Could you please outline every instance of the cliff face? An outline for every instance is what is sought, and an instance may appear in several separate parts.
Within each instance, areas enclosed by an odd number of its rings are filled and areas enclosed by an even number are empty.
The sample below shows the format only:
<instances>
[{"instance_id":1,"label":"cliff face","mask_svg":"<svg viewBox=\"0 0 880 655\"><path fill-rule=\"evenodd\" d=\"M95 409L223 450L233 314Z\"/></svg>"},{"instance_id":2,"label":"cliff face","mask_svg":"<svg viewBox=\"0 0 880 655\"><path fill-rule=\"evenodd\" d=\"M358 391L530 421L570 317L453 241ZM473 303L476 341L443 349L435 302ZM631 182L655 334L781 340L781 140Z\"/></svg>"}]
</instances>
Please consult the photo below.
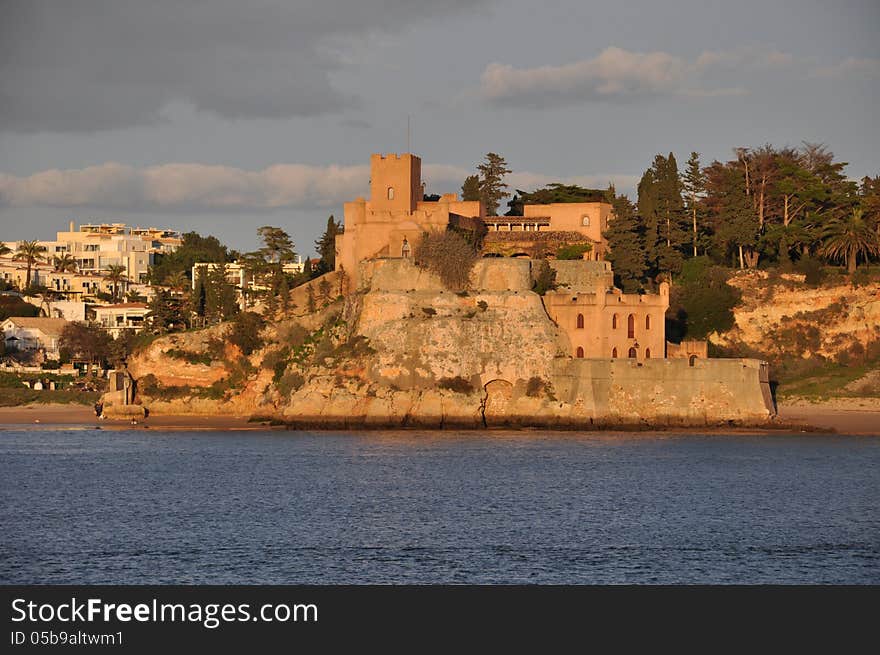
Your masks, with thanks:
<instances>
[{"instance_id":1,"label":"cliff face","mask_svg":"<svg viewBox=\"0 0 880 655\"><path fill-rule=\"evenodd\" d=\"M711 341L727 347L738 342L760 352L770 352L791 357L808 357L815 354L832 359L858 342L862 347L880 339L880 283L876 282L859 287L843 284L831 286L810 287L803 283L802 276L789 276L772 279L763 271L751 271L734 276L729 283L742 291L742 301L734 310L736 326L725 334L711 336Z\"/></svg>"},{"instance_id":2,"label":"cliff face","mask_svg":"<svg viewBox=\"0 0 880 655\"><path fill-rule=\"evenodd\" d=\"M454 293L444 289L437 277L399 259L369 262L360 272L361 289L307 318L272 324L265 331L266 345L247 359L232 351L218 352L217 341L193 332L159 339L133 361L129 369L139 381L139 398L155 413L218 413L275 417L296 425L333 427L371 425L463 426L526 425L557 427L656 423L673 424L764 420L771 414L765 368L750 360L703 361L690 368L686 360L656 360L644 364L626 360L572 360L567 339L547 315L540 297L532 292L529 260L484 260L477 263L471 276L473 292ZM192 363L211 351L223 362Z\"/></svg>"}]
</instances>

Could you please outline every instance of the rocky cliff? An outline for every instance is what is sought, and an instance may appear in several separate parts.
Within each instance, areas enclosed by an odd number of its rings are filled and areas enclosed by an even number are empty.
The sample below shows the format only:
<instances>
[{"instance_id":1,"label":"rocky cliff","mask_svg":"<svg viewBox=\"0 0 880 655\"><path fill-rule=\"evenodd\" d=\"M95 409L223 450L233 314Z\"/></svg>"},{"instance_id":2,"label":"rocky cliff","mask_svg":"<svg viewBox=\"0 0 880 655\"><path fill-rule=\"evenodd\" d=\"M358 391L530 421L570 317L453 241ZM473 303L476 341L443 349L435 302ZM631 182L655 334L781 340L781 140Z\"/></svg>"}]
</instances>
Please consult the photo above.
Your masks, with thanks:
<instances>
[{"instance_id":1,"label":"rocky cliff","mask_svg":"<svg viewBox=\"0 0 880 655\"><path fill-rule=\"evenodd\" d=\"M742 291L742 300L734 310L736 323L734 328L723 334L711 336L711 341L723 346L742 344L756 351L791 357L809 357L817 355L832 359L858 344L863 348L874 342L880 342L880 281L856 287L844 282L813 287L805 284L803 275L772 276L763 271L749 271L737 274L728 282Z\"/></svg>"},{"instance_id":2,"label":"rocky cliff","mask_svg":"<svg viewBox=\"0 0 880 655\"><path fill-rule=\"evenodd\" d=\"M303 426L464 426L526 425L559 427L648 424L703 424L731 420L750 422L765 420L772 412L765 367L751 360L706 361L690 368L686 360L657 360L644 364L623 360L571 360L569 343L545 311L541 297L530 291L532 284L529 259L482 260L473 268L470 291L455 293L446 290L437 277L400 258L366 263L359 276L362 288L308 316L274 323L264 329L264 346L248 357L221 344L224 326L213 328L213 334L188 333L160 338L132 360L129 369L138 381L138 397L154 413L211 413L264 416Z\"/></svg>"}]
</instances>

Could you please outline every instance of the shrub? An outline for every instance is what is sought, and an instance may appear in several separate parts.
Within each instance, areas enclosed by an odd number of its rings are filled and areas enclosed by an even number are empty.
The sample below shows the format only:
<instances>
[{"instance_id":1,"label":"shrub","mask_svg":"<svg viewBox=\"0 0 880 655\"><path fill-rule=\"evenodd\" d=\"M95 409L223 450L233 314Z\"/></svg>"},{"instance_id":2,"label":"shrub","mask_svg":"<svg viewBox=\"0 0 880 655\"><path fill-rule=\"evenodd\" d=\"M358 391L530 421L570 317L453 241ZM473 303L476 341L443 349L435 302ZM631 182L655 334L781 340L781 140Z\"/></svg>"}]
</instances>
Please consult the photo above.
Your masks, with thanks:
<instances>
[{"instance_id":1,"label":"shrub","mask_svg":"<svg viewBox=\"0 0 880 655\"><path fill-rule=\"evenodd\" d=\"M474 387L470 381L460 376L453 377L445 377L440 379L437 386L442 389L446 389L463 394L469 394L474 391Z\"/></svg>"},{"instance_id":2,"label":"shrub","mask_svg":"<svg viewBox=\"0 0 880 655\"><path fill-rule=\"evenodd\" d=\"M474 246L456 232L448 230L446 231L425 233L421 241L415 249L414 258L417 265L435 273L439 276L444 286L453 291L460 291L466 289L469 283L470 274L478 257Z\"/></svg>"},{"instance_id":3,"label":"shrub","mask_svg":"<svg viewBox=\"0 0 880 655\"><path fill-rule=\"evenodd\" d=\"M673 287L670 300L669 317L667 321L667 332L671 341L679 341L684 338L701 339L715 331L723 332L733 327L735 321L733 309L741 298L740 292L727 283L727 274L724 268L715 266L705 257L696 257L685 262L678 284Z\"/></svg>"},{"instance_id":4,"label":"shrub","mask_svg":"<svg viewBox=\"0 0 880 655\"><path fill-rule=\"evenodd\" d=\"M303 386L305 382L304 376L296 372L291 372L282 376L280 380L277 382L276 387L280 395L284 396L288 396Z\"/></svg>"},{"instance_id":5,"label":"shrub","mask_svg":"<svg viewBox=\"0 0 880 655\"><path fill-rule=\"evenodd\" d=\"M582 259L584 254L592 250L592 246L589 244L571 244L560 247L556 254L556 258L560 260L577 260Z\"/></svg>"},{"instance_id":6,"label":"shrub","mask_svg":"<svg viewBox=\"0 0 880 655\"><path fill-rule=\"evenodd\" d=\"M546 259L542 259L537 266L535 273L535 278L533 286L533 291L543 296L548 291L555 288L555 282L556 272L549 264Z\"/></svg>"},{"instance_id":7,"label":"shrub","mask_svg":"<svg viewBox=\"0 0 880 655\"><path fill-rule=\"evenodd\" d=\"M820 285L824 280L826 276L825 270L820 261L812 258L804 258L799 261L796 269L805 275L805 284L815 287Z\"/></svg>"},{"instance_id":8,"label":"shrub","mask_svg":"<svg viewBox=\"0 0 880 655\"><path fill-rule=\"evenodd\" d=\"M202 364L203 365L210 365L213 360L212 354L202 353L180 349L172 348L163 352L165 354L173 358L180 359L194 365Z\"/></svg>"},{"instance_id":9,"label":"shrub","mask_svg":"<svg viewBox=\"0 0 880 655\"><path fill-rule=\"evenodd\" d=\"M357 335L337 346L333 354L334 358L342 359L357 360L375 354L376 350L369 345L369 339L362 335Z\"/></svg>"},{"instance_id":10,"label":"shrub","mask_svg":"<svg viewBox=\"0 0 880 655\"><path fill-rule=\"evenodd\" d=\"M477 304L478 308L483 312L487 311L488 307L488 303L484 300L480 300Z\"/></svg>"},{"instance_id":11,"label":"shrub","mask_svg":"<svg viewBox=\"0 0 880 655\"><path fill-rule=\"evenodd\" d=\"M286 347L276 349L272 349L265 354L261 363L262 368L266 369L273 370L273 379L277 382L283 374L289 364L290 349Z\"/></svg>"},{"instance_id":12,"label":"shrub","mask_svg":"<svg viewBox=\"0 0 880 655\"><path fill-rule=\"evenodd\" d=\"M437 313L435 309L431 307L423 307L422 310L425 315L429 317L433 317Z\"/></svg>"},{"instance_id":13,"label":"shrub","mask_svg":"<svg viewBox=\"0 0 880 655\"><path fill-rule=\"evenodd\" d=\"M228 337L229 341L238 347L245 356L249 356L263 345L263 341L260 333L265 324L264 319L260 315L253 312L241 312L235 316Z\"/></svg>"},{"instance_id":14,"label":"shrub","mask_svg":"<svg viewBox=\"0 0 880 655\"><path fill-rule=\"evenodd\" d=\"M309 331L299 323L292 323L279 330L278 337L280 341L289 345L295 348L303 345L310 335Z\"/></svg>"}]
</instances>

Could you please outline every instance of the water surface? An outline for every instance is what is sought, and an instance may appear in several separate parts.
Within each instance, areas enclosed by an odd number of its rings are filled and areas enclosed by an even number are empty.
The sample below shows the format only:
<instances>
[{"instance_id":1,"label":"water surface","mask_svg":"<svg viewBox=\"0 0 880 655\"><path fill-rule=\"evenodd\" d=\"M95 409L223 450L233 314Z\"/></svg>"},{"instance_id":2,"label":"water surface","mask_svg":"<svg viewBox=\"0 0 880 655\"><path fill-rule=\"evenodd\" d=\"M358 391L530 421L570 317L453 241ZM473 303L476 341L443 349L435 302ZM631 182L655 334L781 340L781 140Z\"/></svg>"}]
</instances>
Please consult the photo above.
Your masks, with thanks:
<instances>
[{"instance_id":1,"label":"water surface","mask_svg":"<svg viewBox=\"0 0 880 655\"><path fill-rule=\"evenodd\" d=\"M0 582L5 583L630 583L880 583L880 438L803 435L743 436L610 435L565 433L424 433L188 432L44 429L0 430Z\"/></svg>"}]
</instances>

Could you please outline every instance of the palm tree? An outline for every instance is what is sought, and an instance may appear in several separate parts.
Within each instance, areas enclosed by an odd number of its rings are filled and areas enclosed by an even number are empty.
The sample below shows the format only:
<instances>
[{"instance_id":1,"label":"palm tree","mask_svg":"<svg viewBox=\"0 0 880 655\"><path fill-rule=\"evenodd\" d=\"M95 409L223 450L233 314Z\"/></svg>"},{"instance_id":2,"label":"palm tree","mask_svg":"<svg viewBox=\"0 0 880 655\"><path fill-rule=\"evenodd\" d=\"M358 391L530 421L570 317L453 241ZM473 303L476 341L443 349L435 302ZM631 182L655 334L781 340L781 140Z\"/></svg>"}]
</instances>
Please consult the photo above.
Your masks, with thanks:
<instances>
[{"instance_id":1,"label":"palm tree","mask_svg":"<svg viewBox=\"0 0 880 655\"><path fill-rule=\"evenodd\" d=\"M866 261L870 256L880 254L880 237L864 217L861 209L854 209L847 218L838 219L830 223L823 233L823 244L820 250L821 254L831 260L838 260L842 259L846 262L848 272L851 276L856 270L858 257Z\"/></svg>"},{"instance_id":2,"label":"palm tree","mask_svg":"<svg viewBox=\"0 0 880 655\"><path fill-rule=\"evenodd\" d=\"M113 302L117 300L119 288L120 285L128 281L126 274L126 270L125 266L116 264L108 265L106 276L107 280L113 285Z\"/></svg>"},{"instance_id":3,"label":"palm tree","mask_svg":"<svg viewBox=\"0 0 880 655\"><path fill-rule=\"evenodd\" d=\"M52 264L55 272L61 273L66 272L76 272L78 265L76 260L70 252L66 252L61 255L57 255L52 258Z\"/></svg>"},{"instance_id":4,"label":"palm tree","mask_svg":"<svg viewBox=\"0 0 880 655\"><path fill-rule=\"evenodd\" d=\"M18 243L17 249L13 257L14 261L22 261L26 262L27 268L25 289L30 288L32 267L42 259L41 254L47 249L38 243L35 239L34 241L22 241Z\"/></svg>"},{"instance_id":5,"label":"palm tree","mask_svg":"<svg viewBox=\"0 0 880 655\"><path fill-rule=\"evenodd\" d=\"M169 287L175 291L181 291L187 288L190 284L189 279L183 271L175 271L175 272L167 276L164 281L164 285Z\"/></svg>"},{"instance_id":6,"label":"palm tree","mask_svg":"<svg viewBox=\"0 0 880 655\"><path fill-rule=\"evenodd\" d=\"M0 256L1 256L5 255L13 251L7 246L6 246L4 242L0 241Z\"/></svg>"}]
</instances>

